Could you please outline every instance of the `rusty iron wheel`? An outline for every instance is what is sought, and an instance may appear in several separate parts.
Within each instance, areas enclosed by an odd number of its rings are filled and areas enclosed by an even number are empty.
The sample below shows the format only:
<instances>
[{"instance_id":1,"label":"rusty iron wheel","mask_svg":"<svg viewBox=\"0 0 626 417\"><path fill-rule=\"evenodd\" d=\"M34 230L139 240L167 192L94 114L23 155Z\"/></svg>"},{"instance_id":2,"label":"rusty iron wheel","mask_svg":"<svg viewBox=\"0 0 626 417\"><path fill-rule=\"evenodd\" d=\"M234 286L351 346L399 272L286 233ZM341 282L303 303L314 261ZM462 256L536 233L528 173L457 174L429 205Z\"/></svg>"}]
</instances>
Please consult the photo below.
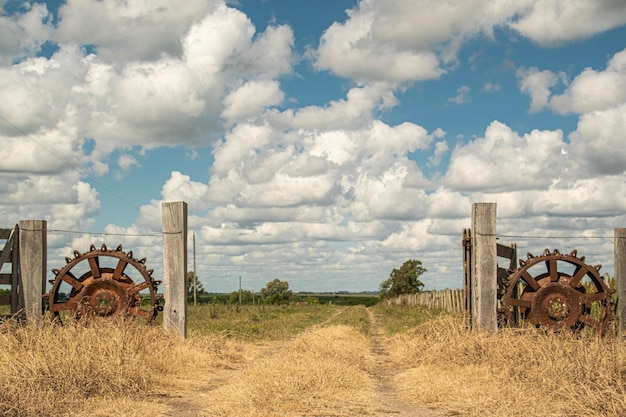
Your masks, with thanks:
<instances>
[{"instance_id":1,"label":"rusty iron wheel","mask_svg":"<svg viewBox=\"0 0 626 417\"><path fill-rule=\"evenodd\" d=\"M600 265L592 266L585 264L584 257L578 258L576 249L568 254L561 254L558 250L550 251L546 248L542 255L535 257L529 253L526 260L520 260L520 267L510 275L506 291L501 301L506 324L519 325L526 323L539 327L557 330L568 328L574 330L590 327L600 332L604 332L612 316L611 290L599 274Z\"/></svg>"},{"instance_id":2,"label":"rusty iron wheel","mask_svg":"<svg viewBox=\"0 0 626 417\"><path fill-rule=\"evenodd\" d=\"M157 287L162 282L152 279L153 270L147 270L145 265L146 259L134 259L132 251L124 252L121 244L114 250L109 250L105 244L99 250L92 244L90 250L84 253L74 250L74 258L65 258L67 264L61 269L51 269L57 278L50 280L52 287L46 296L48 300L48 309L56 320L63 322L67 320L86 320L96 317L124 316L142 319L152 324L162 307L160 303L162 296L157 293Z\"/></svg>"}]
</instances>

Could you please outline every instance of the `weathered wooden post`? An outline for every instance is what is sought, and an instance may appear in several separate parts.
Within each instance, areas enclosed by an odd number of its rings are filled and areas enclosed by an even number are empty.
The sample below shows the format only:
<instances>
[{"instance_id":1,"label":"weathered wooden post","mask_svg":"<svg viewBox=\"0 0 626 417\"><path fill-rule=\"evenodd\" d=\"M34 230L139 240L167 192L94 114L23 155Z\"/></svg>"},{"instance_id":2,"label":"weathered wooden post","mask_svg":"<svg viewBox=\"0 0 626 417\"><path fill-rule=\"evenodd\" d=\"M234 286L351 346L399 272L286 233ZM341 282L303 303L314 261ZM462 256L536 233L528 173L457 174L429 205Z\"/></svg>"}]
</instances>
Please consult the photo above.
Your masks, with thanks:
<instances>
[{"instance_id":1,"label":"weathered wooden post","mask_svg":"<svg viewBox=\"0 0 626 417\"><path fill-rule=\"evenodd\" d=\"M183 202L162 203L163 252L163 266L164 296L165 302L163 314L163 325L166 330L173 330L179 333L185 339L187 335L187 301L186 286L187 264L187 204Z\"/></svg>"},{"instance_id":2,"label":"weathered wooden post","mask_svg":"<svg viewBox=\"0 0 626 417\"><path fill-rule=\"evenodd\" d=\"M45 289L47 262L47 221L43 220L23 220L19 222L19 260L20 276L18 306L23 312L26 319L30 321L40 319L43 313L43 302L42 295Z\"/></svg>"},{"instance_id":3,"label":"weathered wooden post","mask_svg":"<svg viewBox=\"0 0 626 417\"><path fill-rule=\"evenodd\" d=\"M471 265L472 271L471 275L472 299L472 314L471 321L473 329L497 332L497 253L496 230L496 203L473 203L472 208L472 246Z\"/></svg>"},{"instance_id":4,"label":"weathered wooden post","mask_svg":"<svg viewBox=\"0 0 626 417\"><path fill-rule=\"evenodd\" d=\"M618 327L620 337L626 340L626 228L615 228L614 231L614 274L618 298Z\"/></svg>"}]
</instances>

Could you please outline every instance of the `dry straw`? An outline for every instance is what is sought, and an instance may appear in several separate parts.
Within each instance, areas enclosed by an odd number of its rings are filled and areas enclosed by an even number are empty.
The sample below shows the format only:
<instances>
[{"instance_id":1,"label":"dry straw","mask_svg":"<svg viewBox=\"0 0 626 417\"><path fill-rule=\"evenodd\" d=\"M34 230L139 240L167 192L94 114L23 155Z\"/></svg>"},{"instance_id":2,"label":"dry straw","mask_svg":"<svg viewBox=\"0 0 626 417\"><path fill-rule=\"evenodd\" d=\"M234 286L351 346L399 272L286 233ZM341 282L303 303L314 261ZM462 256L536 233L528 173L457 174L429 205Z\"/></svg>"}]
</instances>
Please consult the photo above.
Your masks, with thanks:
<instances>
[{"instance_id":1,"label":"dry straw","mask_svg":"<svg viewBox=\"0 0 626 417\"><path fill-rule=\"evenodd\" d=\"M506 329L496 334L466 331L458 318L446 316L422 325L412 332L394 337L390 343L392 353L398 368L405 368L398 376L399 386L407 387L405 394L417 402L443 409L449 413L467 416L623 416L626 409L626 349L624 344L613 338L540 331L536 329Z\"/></svg>"},{"instance_id":2,"label":"dry straw","mask_svg":"<svg viewBox=\"0 0 626 417\"><path fill-rule=\"evenodd\" d=\"M150 327L130 321L102 321L97 323L60 326L43 320L23 326L7 321L0 324L0 416L63 416L158 415L162 408L153 401L147 401L150 397L168 392L193 379L193 373L218 368L221 361L237 361L237 353L230 349L227 341L206 338L199 342L200 347L165 333L159 327Z\"/></svg>"},{"instance_id":3,"label":"dry straw","mask_svg":"<svg viewBox=\"0 0 626 417\"><path fill-rule=\"evenodd\" d=\"M368 393L373 386L367 370L372 366L368 342L365 336L353 328L341 325L319 328L302 334L275 351L256 361L236 375L231 381L212 393L213 406L206 415L232 416L239 415L266 417L314 415L332 416L362 414L369 399ZM348 410L351 414L344 414Z\"/></svg>"}]
</instances>

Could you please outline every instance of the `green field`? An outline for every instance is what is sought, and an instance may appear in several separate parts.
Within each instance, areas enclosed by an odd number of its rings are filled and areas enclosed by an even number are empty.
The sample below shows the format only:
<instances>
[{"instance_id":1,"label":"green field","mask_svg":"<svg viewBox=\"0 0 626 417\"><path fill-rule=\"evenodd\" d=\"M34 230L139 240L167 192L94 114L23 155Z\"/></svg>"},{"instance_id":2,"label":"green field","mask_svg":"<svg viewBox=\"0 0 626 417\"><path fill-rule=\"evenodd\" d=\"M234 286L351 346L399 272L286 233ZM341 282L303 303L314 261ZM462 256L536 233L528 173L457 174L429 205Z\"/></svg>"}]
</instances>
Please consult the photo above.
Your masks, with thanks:
<instances>
[{"instance_id":1,"label":"green field","mask_svg":"<svg viewBox=\"0 0 626 417\"><path fill-rule=\"evenodd\" d=\"M321 304L342 305L346 306L353 305L359 305L370 306L374 305L380 301L379 295L372 293L310 293L294 293L289 301L290 303L307 302L310 304ZM226 293L206 293L197 295L197 304L238 304L237 297ZM261 300L260 295L256 294L252 304L260 304Z\"/></svg>"}]
</instances>

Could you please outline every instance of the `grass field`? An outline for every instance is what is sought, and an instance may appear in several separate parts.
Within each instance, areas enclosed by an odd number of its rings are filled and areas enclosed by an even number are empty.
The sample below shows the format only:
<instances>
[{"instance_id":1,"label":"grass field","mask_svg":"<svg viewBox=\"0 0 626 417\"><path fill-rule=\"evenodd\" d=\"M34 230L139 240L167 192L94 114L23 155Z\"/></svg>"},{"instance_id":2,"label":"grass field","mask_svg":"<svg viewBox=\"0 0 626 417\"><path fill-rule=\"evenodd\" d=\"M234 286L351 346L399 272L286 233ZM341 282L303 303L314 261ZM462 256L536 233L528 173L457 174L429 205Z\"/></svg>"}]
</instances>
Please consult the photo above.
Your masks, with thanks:
<instances>
[{"instance_id":1,"label":"grass field","mask_svg":"<svg viewBox=\"0 0 626 417\"><path fill-rule=\"evenodd\" d=\"M467 331L458 317L411 307L318 305L298 306L249 306L203 305L189 308L189 337L186 341L161 329L124 321L106 321L62 327L44 322L20 326L10 321L0 323L0 416L355 416L623 416L626 409L626 347L617 339L541 332L533 329L508 329L493 335Z\"/></svg>"}]
</instances>

